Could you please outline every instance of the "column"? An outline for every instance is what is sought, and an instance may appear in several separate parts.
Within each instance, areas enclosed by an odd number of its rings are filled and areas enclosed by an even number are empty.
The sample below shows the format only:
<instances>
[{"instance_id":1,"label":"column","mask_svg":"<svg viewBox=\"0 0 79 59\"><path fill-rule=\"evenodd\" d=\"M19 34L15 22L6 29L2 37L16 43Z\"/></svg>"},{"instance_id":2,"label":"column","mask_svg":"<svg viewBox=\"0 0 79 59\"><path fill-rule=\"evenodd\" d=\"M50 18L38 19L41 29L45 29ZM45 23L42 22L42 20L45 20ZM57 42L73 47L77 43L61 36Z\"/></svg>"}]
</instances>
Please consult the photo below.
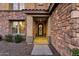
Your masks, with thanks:
<instances>
[{"instance_id":1,"label":"column","mask_svg":"<svg viewBox=\"0 0 79 59\"><path fill-rule=\"evenodd\" d=\"M51 28L50 17L49 17L47 25L47 35L49 42L50 45L51 43L51 35L50 37Z\"/></svg>"},{"instance_id":2,"label":"column","mask_svg":"<svg viewBox=\"0 0 79 59\"><path fill-rule=\"evenodd\" d=\"M28 44L32 44L33 42L33 32L32 34L33 30L33 17L31 15L27 15L27 32L26 41Z\"/></svg>"}]
</instances>

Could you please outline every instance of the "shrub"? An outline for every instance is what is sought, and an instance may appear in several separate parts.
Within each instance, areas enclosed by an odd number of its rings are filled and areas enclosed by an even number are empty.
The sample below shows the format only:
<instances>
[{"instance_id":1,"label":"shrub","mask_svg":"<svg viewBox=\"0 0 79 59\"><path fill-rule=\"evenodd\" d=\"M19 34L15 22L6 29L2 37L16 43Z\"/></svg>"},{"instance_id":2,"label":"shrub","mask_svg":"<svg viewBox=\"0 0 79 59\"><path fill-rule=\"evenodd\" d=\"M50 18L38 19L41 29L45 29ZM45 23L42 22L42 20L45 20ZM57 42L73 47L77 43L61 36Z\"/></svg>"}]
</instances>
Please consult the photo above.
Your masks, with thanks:
<instances>
[{"instance_id":1,"label":"shrub","mask_svg":"<svg viewBox=\"0 0 79 59\"><path fill-rule=\"evenodd\" d=\"M22 42L23 39L21 35L16 35L15 38L15 42L18 43Z\"/></svg>"},{"instance_id":2,"label":"shrub","mask_svg":"<svg viewBox=\"0 0 79 59\"><path fill-rule=\"evenodd\" d=\"M79 49L75 48L73 49L72 50L72 56L79 56Z\"/></svg>"},{"instance_id":3,"label":"shrub","mask_svg":"<svg viewBox=\"0 0 79 59\"><path fill-rule=\"evenodd\" d=\"M6 35L5 36L5 40L9 42L13 42L13 36L10 34Z\"/></svg>"},{"instance_id":4,"label":"shrub","mask_svg":"<svg viewBox=\"0 0 79 59\"><path fill-rule=\"evenodd\" d=\"M0 41L1 41L3 36L1 34L0 37Z\"/></svg>"}]
</instances>

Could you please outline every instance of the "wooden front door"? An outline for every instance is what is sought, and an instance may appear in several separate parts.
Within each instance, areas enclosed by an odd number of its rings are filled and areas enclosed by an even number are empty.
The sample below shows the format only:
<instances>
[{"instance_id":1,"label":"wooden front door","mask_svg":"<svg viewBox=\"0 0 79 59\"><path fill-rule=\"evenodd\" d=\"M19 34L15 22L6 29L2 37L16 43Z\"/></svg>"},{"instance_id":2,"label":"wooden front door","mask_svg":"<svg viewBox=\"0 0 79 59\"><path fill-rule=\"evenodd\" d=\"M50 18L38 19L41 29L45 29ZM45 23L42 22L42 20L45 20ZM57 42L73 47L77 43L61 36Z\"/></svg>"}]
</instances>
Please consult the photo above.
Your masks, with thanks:
<instances>
[{"instance_id":1,"label":"wooden front door","mask_svg":"<svg viewBox=\"0 0 79 59\"><path fill-rule=\"evenodd\" d=\"M38 27L38 36L43 36L43 24L39 24Z\"/></svg>"}]
</instances>

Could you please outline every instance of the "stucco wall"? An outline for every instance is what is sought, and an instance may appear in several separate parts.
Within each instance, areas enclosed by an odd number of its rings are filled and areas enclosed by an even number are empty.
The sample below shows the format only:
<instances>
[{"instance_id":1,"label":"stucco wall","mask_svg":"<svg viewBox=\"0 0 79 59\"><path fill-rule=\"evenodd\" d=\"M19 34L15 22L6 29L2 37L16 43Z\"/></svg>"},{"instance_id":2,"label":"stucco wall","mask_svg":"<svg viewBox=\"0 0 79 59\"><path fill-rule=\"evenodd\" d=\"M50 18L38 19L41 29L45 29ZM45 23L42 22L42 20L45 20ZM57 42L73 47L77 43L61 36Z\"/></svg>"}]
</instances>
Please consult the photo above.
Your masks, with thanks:
<instances>
[{"instance_id":1,"label":"stucco wall","mask_svg":"<svg viewBox=\"0 0 79 59\"><path fill-rule=\"evenodd\" d=\"M9 10L9 3L0 3L0 10Z\"/></svg>"},{"instance_id":2,"label":"stucco wall","mask_svg":"<svg viewBox=\"0 0 79 59\"><path fill-rule=\"evenodd\" d=\"M27 34L26 37L26 41L28 44L32 44L33 42L33 17L31 15L27 15L27 32L26 30Z\"/></svg>"}]
</instances>

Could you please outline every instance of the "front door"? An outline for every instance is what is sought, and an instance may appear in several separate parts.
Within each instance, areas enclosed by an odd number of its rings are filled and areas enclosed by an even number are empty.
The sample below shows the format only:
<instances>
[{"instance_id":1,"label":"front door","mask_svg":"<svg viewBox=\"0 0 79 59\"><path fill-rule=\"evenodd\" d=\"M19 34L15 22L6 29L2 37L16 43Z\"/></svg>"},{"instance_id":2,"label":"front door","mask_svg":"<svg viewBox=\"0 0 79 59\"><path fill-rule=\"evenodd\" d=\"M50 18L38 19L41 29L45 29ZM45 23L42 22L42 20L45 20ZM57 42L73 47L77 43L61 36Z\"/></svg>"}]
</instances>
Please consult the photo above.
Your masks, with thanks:
<instances>
[{"instance_id":1,"label":"front door","mask_svg":"<svg viewBox=\"0 0 79 59\"><path fill-rule=\"evenodd\" d=\"M39 24L38 27L38 36L43 36L43 24Z\"/></svg>"}]
</instances>

